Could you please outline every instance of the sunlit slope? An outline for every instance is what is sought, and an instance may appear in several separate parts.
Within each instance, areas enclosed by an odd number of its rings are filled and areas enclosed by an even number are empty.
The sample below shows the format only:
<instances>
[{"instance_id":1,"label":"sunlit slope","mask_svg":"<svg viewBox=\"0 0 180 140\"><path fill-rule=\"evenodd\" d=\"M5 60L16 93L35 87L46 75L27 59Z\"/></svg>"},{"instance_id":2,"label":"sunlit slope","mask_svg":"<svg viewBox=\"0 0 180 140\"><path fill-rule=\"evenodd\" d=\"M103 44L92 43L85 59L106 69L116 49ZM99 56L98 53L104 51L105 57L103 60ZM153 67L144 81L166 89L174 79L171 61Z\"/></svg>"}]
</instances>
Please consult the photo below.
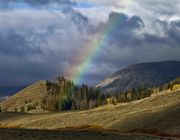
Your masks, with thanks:
<instances>
[{"instance_id":1,"label":"sunlit slope","mask_svg":"<svg viewBox=\"0 0 180 140\"><path fill-rule=\"evenodd\" d=\"M14 111L16 107L18 111L20 110L22 106L24 106L26 111L26 107L29 105L35 104L39 104L40 106L40 103L46 92L46 82L44 81L39 81L30 86L26 88L14 95L10 97L1 103L2 108L5 110L10 111Z\"/></svg>"},{"instance_id":2,"label":"sunlit slope","mask_svg":"<svg viewBox=\"0 0 180 140\"><path fill-rule=\"evenodd\" d=\"M142 111L141 111L138 113L132 113L121 120L119 120L115 121L111 128L120 130L123 132L140 132L145 131L154 133L157 132L163 132L164 134L168 134L179 135L180 137L180 103L178 103L178 104L170 106L164 107L157 107L157 109L155 109L155 108Z\"/></svg>"},{"instance_id":3,"label":"sunlit slope","mask_svg":"<svg viewBox=\"0 0 180 140\"><path fill-rule=\"evenodd\" d=\"M2 127L19 127L23 128L52 129L62 128L69 127L78 127L85 126L89 125L98 126L109 129L114 129L118 130L122 132L138 131L140 129L154 130L168 134L179 135L180 125L180 91L161 93L142 100L129 103L122 103L115 106L111 105L105 106L95 109L87 111L72 112L56 113L40 115L30 114L17 115L9 114L1 114L0 119L0 123Z\"/></svg>"}]
</instances>

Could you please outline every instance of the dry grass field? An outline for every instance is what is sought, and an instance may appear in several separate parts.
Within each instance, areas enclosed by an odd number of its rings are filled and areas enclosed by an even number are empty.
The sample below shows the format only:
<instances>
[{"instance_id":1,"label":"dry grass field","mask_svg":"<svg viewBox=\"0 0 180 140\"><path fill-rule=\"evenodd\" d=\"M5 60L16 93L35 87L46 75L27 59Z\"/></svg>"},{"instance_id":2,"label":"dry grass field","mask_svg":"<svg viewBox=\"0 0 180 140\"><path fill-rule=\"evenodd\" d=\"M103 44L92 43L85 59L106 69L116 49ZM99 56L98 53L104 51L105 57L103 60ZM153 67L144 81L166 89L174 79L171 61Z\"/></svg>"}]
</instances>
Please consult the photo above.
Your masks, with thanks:
<instances>
[{"instance_id":1,"label":"dry grass field","mask_svg":"<svg viewBox=\"0 0 180 140\"><path fill-rule=\"evenodd\" d=\"M44 135L48 137L52 134L52 139L56 139L61 138L65 140L69 138L65 138L71 132L73 139L80 138L85 139L87 136L91 139L104 139L108 138L121 139L125 138L128 139L157 139L157 137L146 136L148 134L161 137L163 137L166 139L180 139L180 91L176 91L172 92L166 92L157 94L142 100L136 101L129 103L120 103L115 106L113 105L108 105L100 107L95 109L84 111L76 111L57 113L41 113L37 114L19 113L2 113L0 116L0 126L1 128L0 133L5 135L4 131L12 136L17 134L23 137L30 135L32 129L32 136L37 134L41 140ZM13 128L19 128L17 129L11 129ZM105 134L106 138L103 138ZM48 130L48 134L45 134L47 132ZM24 130L29 129L31 130Z\"/></svg>"},{"instance_id":2,"label":"dry grass field","mask_svg":"<svg viewBox=\"0 0 180 140\"><path fill-rule=\"evenodd\" d=\"M23 106L25 109L26 112L27 108L28 105L39 104L38 106L40 106L40 104L42 100L42 99L45 95L46 91L46 81L39 81L35 83L14 95L9 97L9 98L1 103L0 104L4 110L5 109L7 111L14 111L16 107L19 112L21 108Z\"/></svg>"}]
</instances>

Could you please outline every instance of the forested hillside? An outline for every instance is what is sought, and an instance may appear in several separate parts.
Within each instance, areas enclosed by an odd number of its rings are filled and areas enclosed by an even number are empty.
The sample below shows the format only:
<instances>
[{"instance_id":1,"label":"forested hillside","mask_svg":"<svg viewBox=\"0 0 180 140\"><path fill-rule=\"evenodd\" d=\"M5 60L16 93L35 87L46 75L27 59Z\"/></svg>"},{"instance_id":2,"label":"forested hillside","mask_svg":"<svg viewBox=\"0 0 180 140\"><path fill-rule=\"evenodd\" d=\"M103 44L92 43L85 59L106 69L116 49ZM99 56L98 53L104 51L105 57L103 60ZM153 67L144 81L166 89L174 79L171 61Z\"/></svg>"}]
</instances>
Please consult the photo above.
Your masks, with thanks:
<instances>
[{"instance_id":1,"label":"forested hillside","mask_svg":"<svg viewBox=\"0 0 180 140\"><path fill-rule=\"evenodd\" d=\"M116 105L116 103L123 102L129 102L142 99L150 96L153 94L158 93L162 91L172 91L180 88L179 78L176 79L166 84L159 87L153 88L149 88L145 86L141 86L137 88L130 89L125 92L121 92L114 94L110 94L104 93L99 89L94 87L90 87L84 84L80 85L76 85L72 80L67 79L62 76L58 76L54 81L40 81L26 88L20 92L8 98L0 103L0 111L7 112L12 111L19 112L30 112L34 110L36 112L48 111L52 111L59 112L57 111L78 110L85 110L95 108L107 104L112 104Z\"/></svg>"},{"instance_id":2,"label":"forested hillside","mask_svg":"<svg viewBox=\"0 0 180 140\"><path fill-rule=\"evenodd\" d=\"M83 84L80 86L75 85L73 81L66 79L62 76L63 77L58 76L54 82L51 82L47 81L46 84L47 89L48 93L47 96L45 96L42 102L42 108L45 109L52 111L74 110L83 110L93 108L101 105L106 104L106 99L104 94L100 94L99 90L96 88L88 87L88 86Z\"/></svg>"}]
</instances>

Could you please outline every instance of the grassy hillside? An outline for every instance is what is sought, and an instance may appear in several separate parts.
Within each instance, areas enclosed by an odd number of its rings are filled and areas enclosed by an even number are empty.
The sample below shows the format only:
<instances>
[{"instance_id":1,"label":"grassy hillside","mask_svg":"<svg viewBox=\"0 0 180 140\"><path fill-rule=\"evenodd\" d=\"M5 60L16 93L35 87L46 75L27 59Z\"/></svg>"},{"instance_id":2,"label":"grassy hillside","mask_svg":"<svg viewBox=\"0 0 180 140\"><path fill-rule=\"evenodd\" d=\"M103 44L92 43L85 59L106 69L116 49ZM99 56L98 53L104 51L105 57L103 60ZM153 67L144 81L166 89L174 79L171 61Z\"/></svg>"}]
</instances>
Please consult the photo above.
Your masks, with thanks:
<instances>
[{"instance_id":1,"label":"grassy hillside","mask_svg":"<svg viewBox=\"0 0 180 140\"><path fill-rule=\"evenodd\" d=\"M1 105L3 110L12 111L14 111L16 107L18 111L23 107L25 108L25 112L27 110L27 106L30 105L34 105L38 107L40 106L42 99L45 95L46 91L46 82L44 81L40 81L36 83L35 83L32 85L26 88L14 95L9 97L9 98L2 102L0 104Z\"/></svg>"},{"instance_id":2,"label":"grassy hillside","mask_svg":"<svg viewBox=\"0 0 180 140\"><path fill-rule=\"evenodd\" d=\"M177 91L167 92L163 92L152 96L145 99L128 103L121 103L115 106L111 105L103 106L92 110L84 111L75 111L59 113L39 114L19 114L19 115L11 113L0 114L0 123L1 127L15 127L22 128L45 129L49 129L72 128L80 128L85 126L89 128L93 127L100 128L118 130L118 132L143 132L153 134L162 135L166 135L180 137L180 103L180 92L178 89Z\"/></svg>"}]
</instances>

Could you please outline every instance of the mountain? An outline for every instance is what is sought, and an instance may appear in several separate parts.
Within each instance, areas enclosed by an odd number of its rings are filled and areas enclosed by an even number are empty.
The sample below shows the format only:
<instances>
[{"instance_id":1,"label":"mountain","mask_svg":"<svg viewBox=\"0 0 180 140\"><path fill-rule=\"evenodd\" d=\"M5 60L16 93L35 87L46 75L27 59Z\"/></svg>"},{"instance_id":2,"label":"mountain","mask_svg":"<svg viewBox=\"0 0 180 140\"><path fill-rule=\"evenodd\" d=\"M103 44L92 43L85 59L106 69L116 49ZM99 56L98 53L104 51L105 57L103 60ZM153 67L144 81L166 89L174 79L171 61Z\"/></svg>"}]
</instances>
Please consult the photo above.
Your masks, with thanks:
<instances>
[{"instance_id":1,"label":"mountain","mask_svg":"<svg viewBox=\"0 0 180 140\"><path fill-rule=\"evenodd\" d=\"M36 105L36 107L39 107L41 104L42 99L46 94L46 81L39 81L29 86L17 93L9 97L5 100L0 103L1 107L5 110L10 111L14 111L15 109L15 107L18 111L22 108L20 107L24 107L25 111L26 111L28 106L31 106Z\"/></svg>"},{"instance_id":2,"label":"mountain","mask_svg":"<svg viewBox=\"0 0 180 140\"><path fill-rule=\"evenodd\" d=\"M131 89L140 87L144 86L149 87L157 87L163 85L180 76L180 62L178 61L165 61L161 62L153 62L143 63L132 65L126 68L115 73L108 77L97 85L95 86L99 88L100 88L102 92L107 93L113 93L124 92Z\"/></svg>"}]
</instances>

